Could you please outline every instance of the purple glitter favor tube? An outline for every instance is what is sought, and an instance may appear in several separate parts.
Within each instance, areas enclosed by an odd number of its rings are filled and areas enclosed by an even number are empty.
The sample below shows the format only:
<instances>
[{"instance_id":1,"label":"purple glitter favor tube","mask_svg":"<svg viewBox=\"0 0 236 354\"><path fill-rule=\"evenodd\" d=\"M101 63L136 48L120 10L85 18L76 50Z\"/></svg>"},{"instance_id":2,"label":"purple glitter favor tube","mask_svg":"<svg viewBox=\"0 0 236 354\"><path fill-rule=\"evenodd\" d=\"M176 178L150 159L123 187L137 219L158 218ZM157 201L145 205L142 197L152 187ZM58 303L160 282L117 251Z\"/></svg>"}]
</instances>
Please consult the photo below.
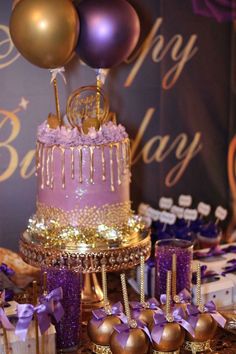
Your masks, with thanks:
<instances>
[{"instance_id":1,"label":"purple glitter favor tube","mask_svg":"<svg viewBox=\"0 0 236 354\"><path fill-rule=\"evenodd\" d=\"M192 242L184 240L176 239L169 239L165 240L161 240L156 242L155 249L156 273L156 282L155 287L156 297L159 298L161 294L166 294L166 285L167 271L172 269L172 255L176 253L177 263L177 293L178 293L185 288L190 291L191 289L192 266L193 252L193 246Z\"/></svg>"},{"instance_id":2,"label":"purple glitter favor tube","mask_svg":"<svg viewBox=\"0 0 236 354\"><path fill-rule=\"evenodd\" d=\"M61 352L67 352L76 350L79 346L79 340L81 329L81 282L82 276L80 273L76 272L71 269L64 267L43 267L42 272L47 272L47 288L49 292L56 288L61 287L63 291L63 298L61 302L65 313L63 317L59 323L55 323L56 333L56 339L57 349Z\"/></svg>"}]
</instances>

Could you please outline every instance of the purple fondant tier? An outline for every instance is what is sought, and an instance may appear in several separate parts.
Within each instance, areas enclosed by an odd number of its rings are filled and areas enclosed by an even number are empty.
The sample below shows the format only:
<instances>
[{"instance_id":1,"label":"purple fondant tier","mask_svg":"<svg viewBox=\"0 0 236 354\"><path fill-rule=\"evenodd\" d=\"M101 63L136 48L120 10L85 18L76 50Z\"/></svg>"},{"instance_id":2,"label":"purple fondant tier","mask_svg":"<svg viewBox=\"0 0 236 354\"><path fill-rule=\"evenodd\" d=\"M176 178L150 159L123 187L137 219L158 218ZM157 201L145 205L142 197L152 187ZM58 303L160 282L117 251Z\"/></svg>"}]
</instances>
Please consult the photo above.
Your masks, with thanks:
<instances>
[{"instance_id":1,"label":"purple fondant tier","mask_svg":"<svg viewBox=\"0 0 236 354\"><path fill-rule=\"evenodd\" d=\"M66 148L59 146L48 147L43 144L38 144L38 166L37 170L38 180L38 202L53 207L63 209L67 211L75 209L82 209L86 207L101 206L105 204L112 204L123 203L129 201L129 194L130 174L128 153L129 149L129 142L126 138L123 142L113 144L98 146L85 146Z\"/></svg>"}]
</instances>

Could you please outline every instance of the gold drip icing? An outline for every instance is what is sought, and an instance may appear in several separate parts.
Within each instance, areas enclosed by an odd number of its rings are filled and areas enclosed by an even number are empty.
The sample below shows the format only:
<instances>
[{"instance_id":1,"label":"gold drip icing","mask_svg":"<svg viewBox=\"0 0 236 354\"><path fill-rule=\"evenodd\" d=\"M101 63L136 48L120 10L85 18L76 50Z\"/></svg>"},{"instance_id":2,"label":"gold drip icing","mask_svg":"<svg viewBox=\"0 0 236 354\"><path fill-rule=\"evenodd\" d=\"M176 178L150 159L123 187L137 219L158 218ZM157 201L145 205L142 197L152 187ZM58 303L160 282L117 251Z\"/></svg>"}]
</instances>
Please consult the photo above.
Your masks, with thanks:
<instances>
[{"instance_id":1,"label":"gold drip icing","mask_svg":"<svg viewBox=\"0 0 236 354\"><path fill-rule=\"evenodd\" d=\"M120 145L118 142L116 145L116 152L117 168L117 182L119 186L121 183L121 173L120 158Z\"/></svg>"},{"instance_id":2,"label":"gold drip icing","mask_svg":"<svg viewBox=\"0 0 236 354\"><path fill-rule=\"evenodd\" d=\"M127 168L130 169L131 164L131 160L130 145L129 140L126 141L127 151L127 156L126 154L127 162Z\"/></svg>"},{"instance_id":3,"label":"gold drip icing","mask_svg":"<svg viewBox=\"0 0 236 354\"><path fill-rule=\"evenodd\" d=\"M70 147L71 153L71 178L74 179L75 175L74 166L75 168L74 163L74 147Z\"/></svg>"},{"instance_id":4,"label":"gold drip icing","mask_svg":"<svg viewBox=\"0 0 236 354\"><path fill-rule=\"evenodd\" d=\"M36 147L36 163L35 176L38 176L38 169L40 168L39 155L40 148L40 144L37 140Z\"/></svg>"},{"instance_id":5,"label":"gold drip icing","mask_svg":"<svg viewBox=\"0 0 236 354\"><path fill-rule=\"evenodd\" d=\"M82 169L83 155L82 147L78 147L79 155L79 182L82 183L83 181L83 173Z\"/></svg>"},{"instance_id":6,"label":"gold drip icing","mask_svg":"<svg viewBox=\"0 0 236 354\"><path fill-rule=\"evenodd\" d=\"M53 146L51 152L51 175L50 184L50 188L53 189L54 185L54 167L53 169L54 165L53 167L54 163L54 154L55 146Z\"/></svg>"},{"instance_id":7,"label":"gold drip icing","mask_svg":"<svg viewBox=\"0 0 236 354\"><path fill-rule=\"evenodd\" d=\"M126 166L126 142L124 142L126 141L122 142L122 173L125 174Z\"/></svg>"},{"instance_id":8,"label":"gold drip icing","mask_svg":"<svg viewBox=\"0 0 236 354\"><path fill-rule=\"evenodd\" d=\"M101 152L102 168L102 180L105 181L106 179L106 168L105 163L104 150L104 146L103 144L101 148Z\"/></svg>"},{"instance_id":9,"label":"gold drip icing","mask_svg":"<svg viewBox=\"0 0 236 354\"><path fill-rule=\"evenodd\" d=\"M50 184L50 169L51 153L51 148L49 147L47 148L46 149L46 186L49 186Z\"/></svg>"},{"instance_id":10,"label":"gold drip icing","mask_svg":"<svg viewBox=\"0 0 236 354\"><path fill-rule=\"evenodd\" d=\"M114 184L114 178L113 163L113 146L114 145L110 144L109 155L110 153L110 177L111 191L115 191Z\"/></svg>"},{"instance_id":11,"label":"gold drip icing","mask_svg":"<svg viewBox=\"0 0 236 354\"><path fill-rule=\"evenodd\" d=\"M61 157L62 168L61 170L62 182L62 188L65 189L65 148L61 147L60 148L62 154Z\"/></svg>"},{"instance_id":12,"label":"gold drip icing","mask_svg":"<svg viewBox=\"0 0 236 354\"><path fill-rule=\"evenodd\" d=\"M90 183L93 184L94 182L94 146L90 146L89 148L90 154Z\"/></svg>"},{"instance_id":13,"label":"gold drip icing","mask_svg":"<svg viewBox=\"0 0 236 354\"><path fill-rule=\"evenodd\" d=\"M45 158L44 149L42 149L41 156L41 164L42 168L41 169L41 189L44 189L44 170Z\"/></svg>"}]
</instances>

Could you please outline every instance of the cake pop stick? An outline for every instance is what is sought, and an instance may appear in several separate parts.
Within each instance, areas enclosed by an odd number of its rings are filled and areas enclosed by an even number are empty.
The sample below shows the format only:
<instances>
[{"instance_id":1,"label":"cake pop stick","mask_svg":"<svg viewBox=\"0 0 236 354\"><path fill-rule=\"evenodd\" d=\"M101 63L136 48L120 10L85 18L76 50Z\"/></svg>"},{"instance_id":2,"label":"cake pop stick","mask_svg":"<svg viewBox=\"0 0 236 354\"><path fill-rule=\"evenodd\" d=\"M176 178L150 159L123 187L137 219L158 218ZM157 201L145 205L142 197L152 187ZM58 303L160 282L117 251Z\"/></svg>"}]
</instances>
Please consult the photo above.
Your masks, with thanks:
<instances>
[{"instance_id":1,"label":"cake pop stick","mask_svg":"<svg viewBox=\"0 0 236 354\"><path fill-rule=\"evenodd\" d=\"M143 306L145 303L145 292L144 288L145 278L145 261L144 256L141 256L140 259L140 302Z\"/></svg>"},{"instance_id":2,"label":"cake pop stick","mask_svg":"<svg viewBox=\"0 0 236 354\"><path fill-rule=\"evenodd\" d=\"M171 313L171 280L172 272L170 271L168 271L167 274L166 292L166 318L168 322L172 322L173 320Z\"/></svg>"},{"instance_id":3,"label":"cake pop stick","mask_svg":"<svg viewBox=\"0 0 236 354\"><path fill-rule=\"evenodd\" d=\"M200 311L203 311L203 309L201 295L201 266L199 262L197 265L197 281L196 298L196 302L198 307Z\"/></svg>"},{"instance_id":4,"label":"cake pop stick","mask_svg":"<svg viewBox=\"0 0 236 354\"><path fill-rule=\"evenodd\" d=\"M107 278L105 265L103 263L102 268L102 285L104 301L104 308L106 309L110 304L108 299L107 288Z\"/></svg>"},{"instance_id":5,"label":"cake pop stick","mask_svg":"<svg viewBox=\"0 0 236 354\"><path fill-rule=\"evenodd\" d=\"M38 320L36 312L34 315L35 332L36 348L36 354L40 354L39 347L39 339L38 324ZM37 282L35 281L33 281L33 305L36 306L37 306L37 297L38 299L37 292Z\"/></svg>"},{"instance_id":6,"label":"cake pop stick","mask_svg":"<svg viewBox=\"0 0 236 354\"><path fill-rule=\"evenodd\" d=\"M174 299L176 298L177 278L177 258L175 252L172 256L172 298Z\"/></svg>"},{"instance_id":7,"label":"cake pop stick","mask_svg":"<svg viewBox=\"0 0 236 354\"><path fill-rule=\"evenodd\" d=\"M129 305L128 296L126 281L126 278L124 273L123 272L120 276L121 280L122 291L124 303L125 311L126 317L127 315L128 323L131 321L131 313Z\"/></svg>"}]
</instances>

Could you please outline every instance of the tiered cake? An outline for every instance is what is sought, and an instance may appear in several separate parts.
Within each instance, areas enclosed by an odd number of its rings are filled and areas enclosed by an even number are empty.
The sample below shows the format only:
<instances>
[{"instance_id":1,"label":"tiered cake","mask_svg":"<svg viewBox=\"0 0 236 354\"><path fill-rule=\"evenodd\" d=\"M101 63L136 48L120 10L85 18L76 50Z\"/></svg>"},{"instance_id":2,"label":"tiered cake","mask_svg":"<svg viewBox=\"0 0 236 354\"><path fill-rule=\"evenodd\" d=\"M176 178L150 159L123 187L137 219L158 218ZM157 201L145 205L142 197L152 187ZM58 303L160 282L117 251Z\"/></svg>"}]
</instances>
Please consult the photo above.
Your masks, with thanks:
<instances>
[{"instance_id":1,"label":"tiered cake","mask_svg":"<svg viewBox=\"0 0 236 354\"><path fill-rule=\"evenodd\" d=\"M128 253L127 265L133 266L136 256L138 264L140 243L143 239L144 225L139 216L133 214L130 201L130 141L124 127L108 120L101 124L99 128L92 125L86 128L86 135L80 127L74 127L67 124L57 125L50 115L48 121L39 126L37 138L36 156L37 200L36 213L29 221L28 227L21 239L21 250L23 258L33 264L38 264L41 258L51 257L53 253L69 253L74 255L83 253L85 258L93 252L92 268L96 267L97 260L94 254L102 250L109 250L108 255L111 266L124 261L125 254L121 254L125 248L134 247L131 258ZM144 244L150 248L149 240ZM45 257L45 250L49 250Z\"/></svg>"}]
</instances>

